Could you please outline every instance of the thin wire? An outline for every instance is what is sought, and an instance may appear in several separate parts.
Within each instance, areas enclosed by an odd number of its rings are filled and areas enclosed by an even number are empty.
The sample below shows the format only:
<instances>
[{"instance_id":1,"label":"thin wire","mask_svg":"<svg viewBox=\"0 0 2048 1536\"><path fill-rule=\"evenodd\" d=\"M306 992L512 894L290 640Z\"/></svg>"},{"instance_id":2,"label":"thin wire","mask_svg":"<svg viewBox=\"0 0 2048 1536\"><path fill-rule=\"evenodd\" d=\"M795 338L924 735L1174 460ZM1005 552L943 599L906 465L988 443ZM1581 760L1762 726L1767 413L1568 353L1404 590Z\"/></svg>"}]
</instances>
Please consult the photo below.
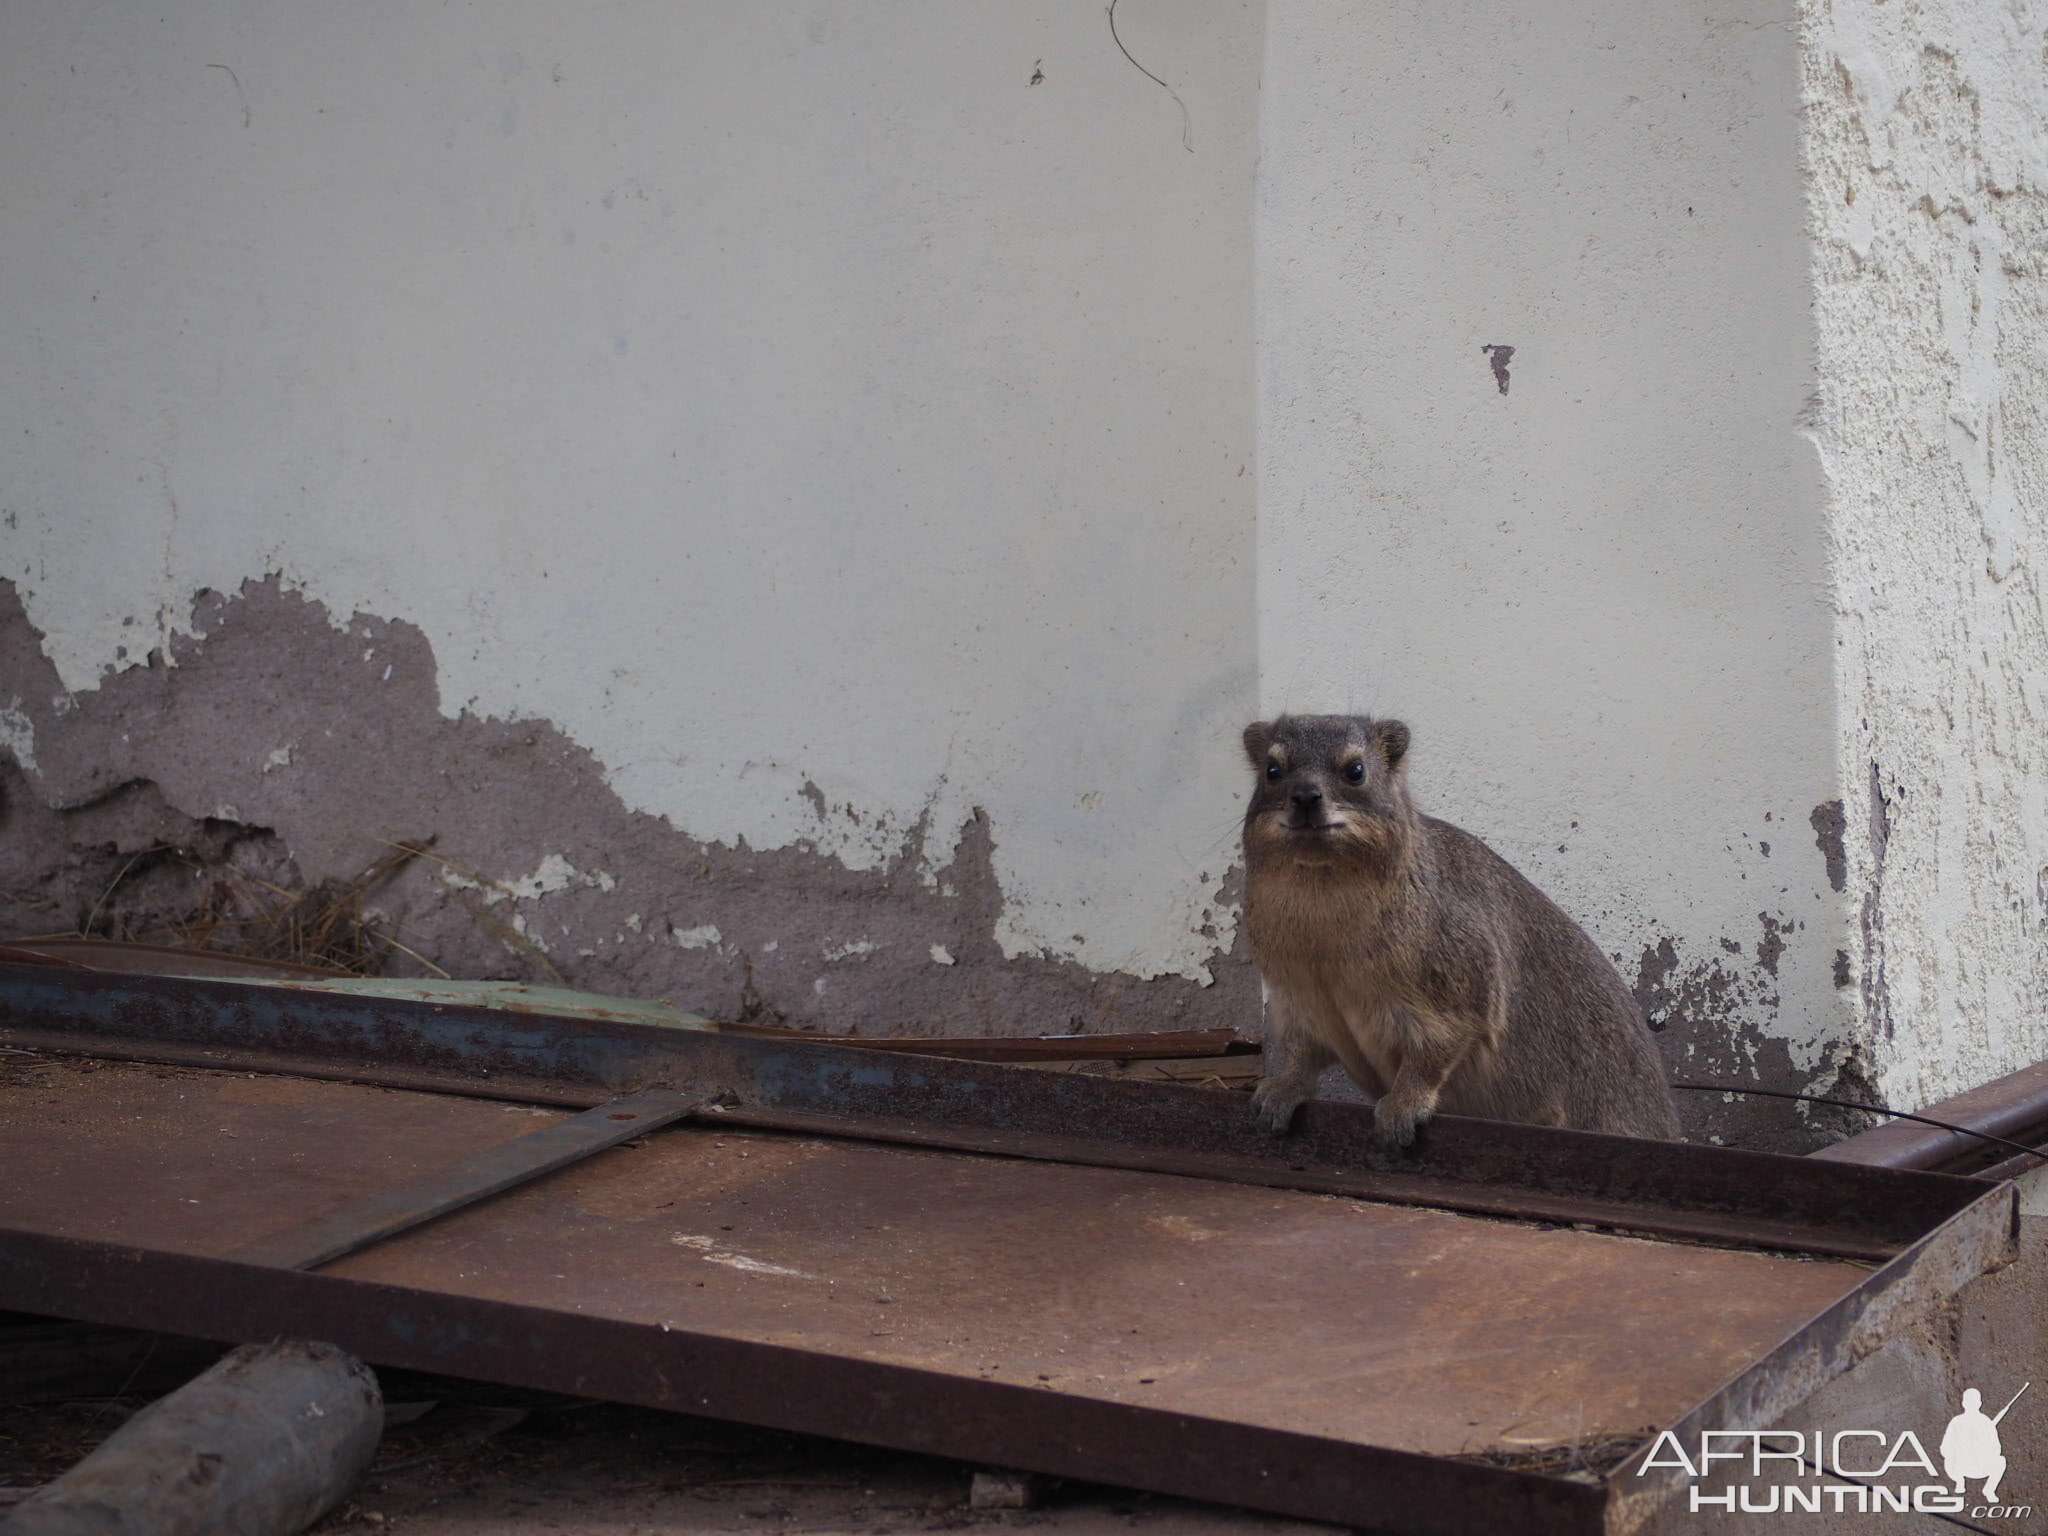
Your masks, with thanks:
<instances>
[{"instance_id":1,"label":"thin wire","mask_svg":"<svg viewBox=\"0 0 2048 1536\"><path fill-rule=\"evenodd\" d=\"M1183 119L1183 148L1192 154L1191 131L1191 119L1186 105L1170 85L1139 62L1123 43L1116 26L1115 11L1119 0L1110 0L1108 8L1108 21L1113 40L1127 61L1166 91L1179 109Z\"/></svg>"},{"instance_id":2,"label":"thin wire","mask_svg":"<svg viewBox=\"0 0 2048 1536\"><path fill-rule=\"evenodd\" d=\"M1839 1098L1732 1085L1706 1084L1672 1081L1671 1086L1679 1089L1763 1096L1814 1103L1857 1110L1909 1120L2006 1147L2048 1163L2048 1151L2007 1138L1913 1113L1894 1110L1884 1106Z\"/></svg>"}]
</instances>

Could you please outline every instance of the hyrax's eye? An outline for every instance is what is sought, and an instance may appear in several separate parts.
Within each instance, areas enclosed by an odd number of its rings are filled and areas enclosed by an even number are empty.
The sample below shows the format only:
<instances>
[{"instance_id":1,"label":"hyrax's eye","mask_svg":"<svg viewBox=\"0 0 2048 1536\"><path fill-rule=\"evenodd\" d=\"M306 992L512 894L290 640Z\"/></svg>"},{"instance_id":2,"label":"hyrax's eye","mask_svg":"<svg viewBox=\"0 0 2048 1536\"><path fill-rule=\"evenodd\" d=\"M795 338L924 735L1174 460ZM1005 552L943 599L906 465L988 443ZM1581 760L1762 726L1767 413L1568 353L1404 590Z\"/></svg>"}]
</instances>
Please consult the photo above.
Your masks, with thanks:
<instances>
[{"instance_id":1,"label":"hyrax's eye","mask_svg":"<svg viewBox=\"0 0 2048 1536\"><path fill-rule=\"evenodd\" d=\"M1278 781L1282 776L1281 766L1277 761L1269 760L1265 768L1265 776L1268 781Z\"/></svg>"},{"instance_id":2,"label":"hyrax's eye","mask_svg":"<svg viewBox=\"0 0 2048 1536\"><path fill-rule=\"evenodd\" d=\"M1343 775L1346 781L1352 784L1362 783L1366 776L1365 763L1361 760L1354 760L1346 765L1343 770Z\"/></svg>"}]
</instances>

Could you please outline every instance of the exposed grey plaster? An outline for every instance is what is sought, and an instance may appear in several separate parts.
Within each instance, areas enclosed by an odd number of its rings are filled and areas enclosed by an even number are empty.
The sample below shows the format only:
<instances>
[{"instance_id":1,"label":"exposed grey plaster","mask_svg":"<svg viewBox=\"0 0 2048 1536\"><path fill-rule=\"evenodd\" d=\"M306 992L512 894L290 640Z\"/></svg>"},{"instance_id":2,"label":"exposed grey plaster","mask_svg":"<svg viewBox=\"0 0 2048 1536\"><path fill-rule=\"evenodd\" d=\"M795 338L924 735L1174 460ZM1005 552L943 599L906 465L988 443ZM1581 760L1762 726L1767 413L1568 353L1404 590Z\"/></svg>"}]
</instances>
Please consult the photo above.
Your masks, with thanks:
<instances>
[{"instance_id":1,"label":"exposed grey plaster","mask_svg":"<svg viewBox=\"0 0 2048 1536\"><path fill-rule=\"evenodd\" d=\"M1500 395L1508 395L1510 387L1510 377L1509 366L1516 349L1513 345L1485 344L1480 348L1489 358L1490 366Z\"/></svg>"},{"instance_id":2,"label":"exposed grey plaster","mask_svg":"<svg viewBox=\"0 0 2048 1536\"><path fill-rule=\"evenodd\" d=\"M1761 911L1754 960L1745 959L1742 943L1724 936L1713 953L1689 960L1670 935L1644 947L1636 961L1633 989L1673 1081L1751 1086L1782 1091L1829 1091L1807 1088L1812 1074L1797 1067L1786 1041L1765 1031L1752 1020L1772 1016L1780 1009L1779 961L1787 946L1785 934L1802 926L1787 915ZM1728 1096L1682 1089L1676 1096L1688 1138L1801 1154L1864 1127L1861 1117L1759 1096ZM1839 1059L1841 1048L1829 1045L1824 1056Z\"/></svg>"},{"instance_id":3,"label":"exposed grey plaster","mask_svg":"<svg viewBox=\"0 0 2048 1536\"><path fill-rule=\"evenodd\" d=\"M1815 833L1816 844L1822 854L1830 887L1838 893L1846 889L1846 858L1843 842L1845 823L1842 802L1837 799L1815 806L1809 819Z\"/></svg>"},{"instance_id":4,"label":"exposed grey plaster","mask_svg":"<svg viewBox=\"0 0 2048 1536\"><path fill-rule=\"evenodd\" d=\"M1757 965L1774 978L1778 975L1778 961L1784 950L1783 924L1769 912L1759 912L1758 918L1763 933L1757 944Z\"/></svg>"},{"instance_id":5,"label":"exposed grey plaster","mask_svg":"<svg viewBox=\"0 0 2048 1536\"><path fill-rule=\"evenodd\" d=\"M1878 764L1874 761L1869 764L1869 800L1868 823L1870 846L1873 863L1882 867L1891 832L1890 799L1885 792Z\"/></svg>"},{"instance_id":6,"label":"exposed grey plaster","mask_svg":"<svg viewBox=\"0 0 2048 1536\"><path fill-rule=\"evenodd\" d=\"M118 784L72 808L46 805L23 770L0 753L0 929L13 938L76 932L158 933L190 925L195 915L220 909L216 886L254 880L284 890L298 885L297 874L277 837L265 830L234 822L186 816L168 804L154 785L142 780Z\"/></svg>"},{"instance_id":7,"label":"exposed grey plaster","mask_svg":"<svg viewBox=\"0 0 2048 1536\"><path fill-rule=\"evenodd\" d=\"M36 772L9 774L0 828L3 930L12 935L77 927L114 885L96 926L174 921L201 897L208 869L237 858L286 883L349 877L401 839L434 837L434 848L370 897L382 921L405 945L457 976L513 976L626 995L661 996L716 1017L758 1016L831 1032L991 1035L1258 1025L1257 980L1242 957L1219 959L1216 985L1092 972L1072 962L1003 958L993 934L1003 901L991 865L1000 830L977 814L932 886L908 856L881 870L854 872L821 853L705 845L619 803L595 759L543 720L446 719L438 709L435 657L414 626L357 615L338 628L322 608L269 580L195 603L193 638L175 640L175 667L154 656L75 696L64 693L10 585L0 582L0 674L34 731ZM145 849L161 869L119 870Z\"/></svg>"}]
</instances>

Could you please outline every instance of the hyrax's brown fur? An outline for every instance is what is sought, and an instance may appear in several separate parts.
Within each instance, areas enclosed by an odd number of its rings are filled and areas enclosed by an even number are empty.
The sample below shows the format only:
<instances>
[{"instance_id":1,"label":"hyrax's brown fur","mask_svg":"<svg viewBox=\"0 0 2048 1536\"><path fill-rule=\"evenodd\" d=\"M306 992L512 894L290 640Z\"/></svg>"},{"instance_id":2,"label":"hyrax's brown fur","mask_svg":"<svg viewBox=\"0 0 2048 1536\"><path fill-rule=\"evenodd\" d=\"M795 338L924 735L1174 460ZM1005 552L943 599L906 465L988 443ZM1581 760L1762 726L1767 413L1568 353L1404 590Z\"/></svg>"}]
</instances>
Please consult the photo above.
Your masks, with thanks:
<instances>
[{"instance_id":1,"label":"hyrax's brown fur","mask_svg":"<svg viewBox=\"0 0 2048 1536\"><path fill-rule=\"evenodd\" d=\"M1293 1065L1257 1085L1255 1110L1278 1133L1334 1060L1376 1099L1377 1135L1387 1145L1405 1146L1435 1111L1659 1138L1677 1136L1676 1117L1661 1062L1629 992L1607 958L1570 918L1478 838L1415 810L1404 775L1410 732L1397 720L1305 715L1247 726L1243 744L1259 777L1244 821L1247 923L1253 954L1269 990L1272 1025Z\"/></svg>"}]
</instances>

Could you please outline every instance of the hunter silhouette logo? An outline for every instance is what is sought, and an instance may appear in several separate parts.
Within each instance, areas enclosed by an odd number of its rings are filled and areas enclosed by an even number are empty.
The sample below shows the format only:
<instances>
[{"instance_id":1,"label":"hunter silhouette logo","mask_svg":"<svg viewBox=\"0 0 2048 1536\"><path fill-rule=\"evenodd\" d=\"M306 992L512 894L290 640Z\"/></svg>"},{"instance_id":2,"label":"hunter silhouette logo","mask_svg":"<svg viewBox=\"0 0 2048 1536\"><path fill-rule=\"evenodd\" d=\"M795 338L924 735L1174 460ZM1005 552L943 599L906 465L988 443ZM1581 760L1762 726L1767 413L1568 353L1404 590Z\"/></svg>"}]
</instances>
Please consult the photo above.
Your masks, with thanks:
<instances>
[{"instance_id":1,"label":"hunter silhouette logo","mask_svg":"<svg viewBox=\"0 0 2048 1536\"><path fill-rule=\"evenodd\" d=\"M1966 1389L1962 1396L1962 1411L1951 1420L1941 1440L1940 1451L1945 1472L1953 1480L1957 1494L1964 1494L1966 1480L1984 1478L1983 1496L1988 1507L1997 1505L1999 1485L2008 1467L1996 1426L2032 1383L2026 1383L1996 1416L1986 1416L1981 1410L1981 1393L1975 1388Z\"/></svg>"},{"instance_id":2,"label":"hunter silhouette logo","mask_svg":"<svg viewBox=\"0 0 2048 1536\"><path fill-rule=\"evenodd\" d=\"M2032 1385L2027 1382L1994 1415L1983 1412L1981 1391L1971 1386L1962 1392L1961 1409L1949 1420L1938 1444L1939 1468L1916 1433L1857 1428L1828 1430L1705 1430L1691 1454L1673 1430L1662 1431L1637 1465L1637 1477L1655 1468L1679 1469L1695 1480L1688 1490L1690 1510L1734 1514L1915 1512L1997 1519L2024 1519L2033 1513L2030 1505L1999 1502L2008 1466L1998 1426ZM1981 1500L1971 1501L1967 1484L1981 1483ZM1704 1489L1718 1474L1725 1479L1719 1493Z\"/></svg>"}]
</instances>

